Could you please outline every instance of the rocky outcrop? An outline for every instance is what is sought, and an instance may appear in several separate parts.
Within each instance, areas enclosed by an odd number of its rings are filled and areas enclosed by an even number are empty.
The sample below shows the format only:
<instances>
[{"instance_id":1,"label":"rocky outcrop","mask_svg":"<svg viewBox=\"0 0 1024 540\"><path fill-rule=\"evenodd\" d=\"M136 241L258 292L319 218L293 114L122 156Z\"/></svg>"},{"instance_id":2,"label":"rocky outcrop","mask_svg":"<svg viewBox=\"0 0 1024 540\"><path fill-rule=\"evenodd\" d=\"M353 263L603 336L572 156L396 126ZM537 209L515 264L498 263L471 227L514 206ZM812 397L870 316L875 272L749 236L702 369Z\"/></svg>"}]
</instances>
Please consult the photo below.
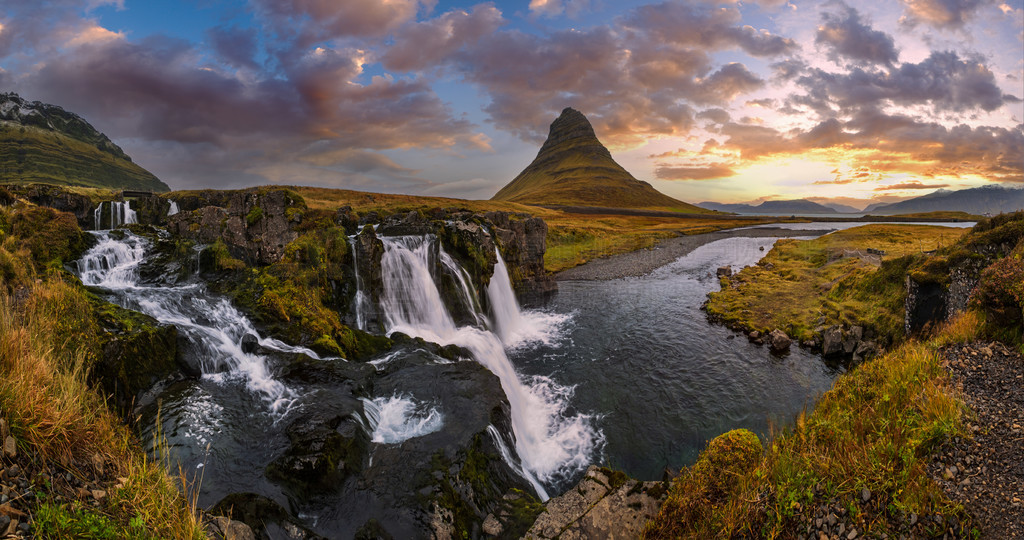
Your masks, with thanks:
<instances>
[{"instance_id":1,"label":"rocky outcrop","mask_svg":"<svg viewBox=\"0 0 1024 540\"><path fill-rule=\"evenodd\" d=\"M89 197L71 191L63 187L45 184L28 184L26 185L5 185L6 190L16 196L39 206L48 207L73 214L82 228L93 228L93 210L95 206Z\"/></svg>"},{"instance_id":2,"label":"rocky outcrop","mask_svg":"<svg viewBox=\"0 0 1024 540\"><path fill-rule=\"evenodd\" d=\"M295 228L302 220L302 216L306 208L303 200L291 191L283 189L252 189L242 191L214 192L207 198L202 197L203 192L185 197L179 205L180 212L168 218L168 230L174 234L202 243L211 243L220 240L224 242L233 256L250 264L266 265L276 262L284 255L285 246L299 237ZM189 211L184 209L193 206L199 207ZM203 202L218 203L201 205Z\"/></svg>"},{"instance_id":3,"label":"rocky outcrop","mask_svg":"<svg viewBox=\"0 0 1024 540\"><path fill-rule=\"evenodd\" d=\"M906 335L914 335L940 321L944 320L947 310L946 296L947 290L943 283L932 281L919 281L912 276L908 275L905 280L905 288L906 292L904 328Z\"/></svg>"},{"instance_id":4,"label":"rocky outcrop","mask_svg":"<svg viewBox=\"0 0 1024 540\"><path fill-rule=\"evenodd\" d=\"M314 412L296 420L286 429L292 445L285 453L267 467L267 477L288 486L291 491L304 498L337 485L350 475L362 470L370 439L353 416L354 410L326 417Z\"/></svg>"},{"instance_id":5,"label":"rocky outcrop","mask_svg":"<svg viewBox=\"0 0 1024 540\"><path fill-rule=\"evenodd\" d=\"M537 540L558 538L567 540L596 538L619 539L635 539L640 537L647 522L657 515L667 493L666 482L642 482L627 478L624 473L612 471L592 465L579 484L562 495L550 500L544 505L545 509L524 537Z\"/></svg>"},{"instance_id":6,"label":"rocky outcrop","mask_svg":"<svg viewBox=\"0 0 1024 540\"><path fill-rule=\"evenodd\" d=\"M504 212L488 212L484 217L493 225L492 232L496 237L516 292L524 300L531 301L545 298L556 290L557 285L552 276L547 275L544 265L544 256L546 249L547 224L540 218L511 214Z\"/></svg>"},{"instance_id":7,"label":"rocky outcrop","mask_svg":"<svg viewBox=\"0 0 1024 540\"><path fill-rule=\"evenodd\" d=\"M873 338L872 333L859 326L852 326L848 328L841 325L834 325L830 327L821 329L821 347L822 355L828 359L846 359L856 363L877 355L881 350L879 345Z\"/></svg>"}]
</instances>

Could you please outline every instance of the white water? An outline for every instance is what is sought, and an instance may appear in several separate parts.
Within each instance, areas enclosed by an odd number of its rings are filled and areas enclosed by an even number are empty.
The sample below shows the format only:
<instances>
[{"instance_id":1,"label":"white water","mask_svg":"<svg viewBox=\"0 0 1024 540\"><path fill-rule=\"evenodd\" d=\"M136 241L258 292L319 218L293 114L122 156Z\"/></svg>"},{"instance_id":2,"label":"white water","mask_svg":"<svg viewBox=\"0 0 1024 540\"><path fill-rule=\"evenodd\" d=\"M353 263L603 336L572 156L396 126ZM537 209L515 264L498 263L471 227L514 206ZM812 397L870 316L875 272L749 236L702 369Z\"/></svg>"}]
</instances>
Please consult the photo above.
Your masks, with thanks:
<instances>
[{"instance_id":1,"label":"white water","mask_svg":"<svg viewBox=\"0 0 1024 540\"><path fill-rule=\"evenodd\" d=\"M118 201L112 201L108 202L101 202L94 211L94 226L96 230L100 230L104 205L109 205L110 209L111 224L110 229L116 228L122 225L133 224L137 223L137 212L130 207L130 201L116 202Z\"/></svg>"},{"instance_id":2,"label":"white water","mask_svg":"<svg viewBox=\"0 0 1024 540\"><path fill-rule=\"evenodd\" d=\"M355 269L356 285L357 290L353 300L353 310L356 316L356 325L358 329L366 331L365 308L369 301L369 295L365 292L362 277L358 270L358 251L356 248L356 235L349 236L349 243L353 259L353 268Z\"/></svg>"},{"instance_id":3,"label":"white water","mask_svg":"<svg viewBox=\"0 0 1024 540\"><path fill-rule=\"evenodd\" d=\"M171 216L176 214L179 213L179 209L177 204L176 201L172 200L170 202L169 210L168 208L167 216Z\"/></svg>"},{"instance_id":4,"label":"white water","mask_svg":"<svg viewBox=\"0 0 1024 540\"><path fill-rule=\"evenodd\" d=\"M496 248L497 260L492 278L487 288L488 297L493 315L494 329L506 347L512 349L526 345L539 343L550 344L557 336L557 332L568 318L568 315L536 311L526 312L521 311L512 288L506 265L499 251Z\"/></svg>"},{"instance_id":5,"label":"white water","mask_svg":"<svg viewBox=\"0 0 1024 540\"><path fill-rule=\"evenodd\" d=\"M364 413L369 423L368 427L371 434L371 440L376 443L391 444L397 444L412 438L421 436L441 430L443 423L443 415L435 408L416 403L412 398L396 394L389 398L379 397L372 400L360 398L364 405Z\"/></svg>"},{"instance_id":6,"label":"white water","mask_svg":"<svg viewBox=\"0 0 1024 540\"><path fill-rule=\"evenodd\" d=\"M242 352L241 341L248 334L256 335L260 346L287 353L299 353L318 358L312 350L288 345L275 339L261 337L250 321L233 307L228 300L211 295L202 284L195 283L176 287L147 286L139 283L139 267L144 261L148 241L128 232L121 241L104 232L99 232L97 244L83 255L78 262L79 276L84 284L109 289L121 306L150 315L162 323L174 325L192 341L200 351L199 364L205 377L215 380L242 378L253 392L261 394L273 412L285 412L295 399L292 391L273 378L269 371L265 356Z\"/></svg>"},{"instance_id":7,"label":"white water","mask_svg":"<svg viewBox=\"0 0 1024 540\"><path fill-rule=\"evenodd\" d=\"M549 379L538 377L526 382L517 373L506 355L502 341L492 332L471 326L457 327L444 305L431 272L435 239L431 237L382 237L385 249L382 261L384 288L381 298L381 305L388 334L400 332L444 345L455 344L470 349L475 359L498 377L511 406L513 433L524 474L537 489L542 500L549 498L540 484L570 475L587 466L593 453L601 443L601 436L593 427L590 415L565 415L572 389L560 386ZM495 273L491 281L505 281L494 286L511 288L506 270L504 274Z\"/></svg>"}]
</instances>

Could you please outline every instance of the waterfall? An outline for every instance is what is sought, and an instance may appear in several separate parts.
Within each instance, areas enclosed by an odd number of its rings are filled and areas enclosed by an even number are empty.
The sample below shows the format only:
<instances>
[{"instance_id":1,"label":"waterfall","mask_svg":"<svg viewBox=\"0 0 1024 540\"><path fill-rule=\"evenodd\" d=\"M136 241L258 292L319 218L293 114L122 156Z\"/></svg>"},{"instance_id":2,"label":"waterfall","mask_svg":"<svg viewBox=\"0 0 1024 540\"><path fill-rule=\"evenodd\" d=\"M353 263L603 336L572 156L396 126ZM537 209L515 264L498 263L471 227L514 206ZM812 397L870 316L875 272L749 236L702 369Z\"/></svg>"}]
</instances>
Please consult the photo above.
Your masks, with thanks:
<instances>
[{"instance_id":1,"label":"waterfall","mask_svg":"<svg viewBox=\"0 0 1024 540\"><path fill-rule=\"evenodd\" d=\"M275 339L262 337L255 329L253 323L232 306L228 300L211 294L201 282L172 287L154 286L140 283L139 268L145 261L148 241L127 231L121 240L105 232L98 232L98 243L85 253L77 263L79 277L85 285L103 288L110 292L113 301L123 307L150 315L162 323L175 325L196 349L195 357L204 376L216 380L243 378L249 389L262 395L273 412L285 412L294 400L294 393L270 374L266 358L260 354L243 352L242 341L248 334L256 337L260 347L287 353L300 353L319 359L313 350L291 346Z\"/></svg>"},{"instance_id":2,"label":"waterfall","mask_svg":"<svg viewBox=\"0 0 1024 540\"><path fill-rule=\"evenodd\" d=\"M94 230L101 230L101 221L103 213L103 208L105 204L110 204L110 225L109 229L113 229L123 225L138 223L137 218L137 212L130 207L130 201L125 201L121 202L115 201L101 202L93 212L94 220Z\"/></svg>"},{"instance_id":3,"label":"waterfall","mask_svg":"<svg viewBox=\"0 0 1024 540\"><path fill-rule=\"evenodd\" d=\"M588 465L591 455L600 444L600 434L594 430L591 416L566 413L571 389L559 386L549 379L538 376L528 381L519 376L506 355L502 341L492 332L472 326L457 327L445 306L430 270L433 265L434 237L381 237L385 250L382 260L384 287L381 297L381 307L388 333L400 332L444 345L455 344L468 349L475 359L498 377L511 407L512 426L516 449L522 463L522 472L537 489L542 500L548 497L541 484L567 477ZM491 281L505 280L500 286L510 288L507 271L502 275L496 272ZM514 470L519 468L515 463L510 463Z\"/></svg>"},{"instance_id":4,"label":"waterfall","mask_svg":"<svg viewBox=\"0 0 1024 540\"><path fill-rule=\"evenodd\" d=\"M493 315L493 327L504 345L510 349L537 342L548 344L556 337L554 331L567 319L567 315L539 312L522 312L514 294L506 265L500 253L496 248L497 260L492 278L487 288L487 293Z\"/></svg>"},{"instance_id":5,"label":"waterfall","mask_svg":"<svg viewBox=\"0 0 1024 540\"><path fill-rule=\"evenodd\" d=\"M357 235L353 235L348 237L353 259L353 265L356 281L356 287L357 291L353 300L353 310L356 316L356 325L358 329L366 331L365 310L366 305L369 301L369 296L365 291L362 279L358 269L358 252L356 244Z\"/></svg>"},{"instance_id":6,"label":"waterfall","mask_svg":"<svg viewBox=\"0 0 1024 540\"><path fill-rule=\"evenodd\" d=\"M176 214L180 211L179 210L178 206L175 200L170 200L170 205L167 214L168 217Z\"/></svg>"}]
</instances>

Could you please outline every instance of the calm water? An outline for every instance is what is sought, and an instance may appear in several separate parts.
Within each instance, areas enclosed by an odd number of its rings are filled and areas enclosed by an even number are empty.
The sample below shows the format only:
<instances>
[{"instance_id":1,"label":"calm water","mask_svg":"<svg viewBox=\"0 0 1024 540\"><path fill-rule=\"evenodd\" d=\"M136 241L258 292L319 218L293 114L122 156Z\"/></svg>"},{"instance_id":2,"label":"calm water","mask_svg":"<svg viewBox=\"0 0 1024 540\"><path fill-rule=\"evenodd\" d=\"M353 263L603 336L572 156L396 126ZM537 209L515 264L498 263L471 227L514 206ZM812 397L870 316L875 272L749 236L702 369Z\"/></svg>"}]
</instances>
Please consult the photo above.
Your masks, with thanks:
<instances>
[{"instance_id":1,"label":"calm water","mask_svg":"<svg viewBox=\"0 0 1024 540\"><path fill-rule=\"evenodd\" d=\"M784 425L828 387L837 373L819 358L796 347L783 357L773 356L766 347L753 345L743 336L718 325L709 324L700 308L708 292L719 289L714 269L728 264L735 269L754 263L772 248L774 238L733 238L710 243L645 277L598 282L590 281L560 282L558 295L546 309L572 315L557 339L549 344L522 348L510 355L523 375L547 375L563 384L575 386L572 404L582 411L599 415L598 424L605 438L604 450L595 458L640 479L660 479L666 466L675 468L692 463L708 440L730 429L747 428L766 435L773 425Z\"/></svg>"}]
</instances>

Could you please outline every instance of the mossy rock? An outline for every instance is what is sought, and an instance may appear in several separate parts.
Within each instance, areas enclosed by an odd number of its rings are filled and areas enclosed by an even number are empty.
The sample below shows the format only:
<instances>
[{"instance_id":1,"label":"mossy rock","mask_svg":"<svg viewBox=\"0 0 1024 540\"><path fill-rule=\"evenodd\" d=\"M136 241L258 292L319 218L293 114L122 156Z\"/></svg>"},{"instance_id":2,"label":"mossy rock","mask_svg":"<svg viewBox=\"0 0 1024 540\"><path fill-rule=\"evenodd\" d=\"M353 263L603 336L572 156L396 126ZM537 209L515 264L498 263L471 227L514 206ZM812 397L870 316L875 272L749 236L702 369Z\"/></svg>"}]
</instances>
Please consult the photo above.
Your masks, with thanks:
<instances>
[{"instance_id":1,"label":"mossy rock","mask_svg":"<svg viewBox=\"0 0 1024 540\"><path fill-rule=\"evenodd\" d=\"M720 435L711 441L699 457L692 470L694 475L704 482L709 491L714 494L725 494L731 491L737 477L755 466L763 453L763 447L757 435L746 429L736 429Z\"/></svg>"},{"instance_id":2,"label":"mossy rock","mask_svg":"<svg viewBox=\"0 0 1024 540\"><path fill-rule=\"evenodd\" d=\"M327 419L302 418L292 423L287 431L292 444L288 450L266 468L267 477L283 485L302 499L338 487L345 478L362 470L370 439L357 421L349 415L338 415Z\"/></svg>"}]
</instances>

